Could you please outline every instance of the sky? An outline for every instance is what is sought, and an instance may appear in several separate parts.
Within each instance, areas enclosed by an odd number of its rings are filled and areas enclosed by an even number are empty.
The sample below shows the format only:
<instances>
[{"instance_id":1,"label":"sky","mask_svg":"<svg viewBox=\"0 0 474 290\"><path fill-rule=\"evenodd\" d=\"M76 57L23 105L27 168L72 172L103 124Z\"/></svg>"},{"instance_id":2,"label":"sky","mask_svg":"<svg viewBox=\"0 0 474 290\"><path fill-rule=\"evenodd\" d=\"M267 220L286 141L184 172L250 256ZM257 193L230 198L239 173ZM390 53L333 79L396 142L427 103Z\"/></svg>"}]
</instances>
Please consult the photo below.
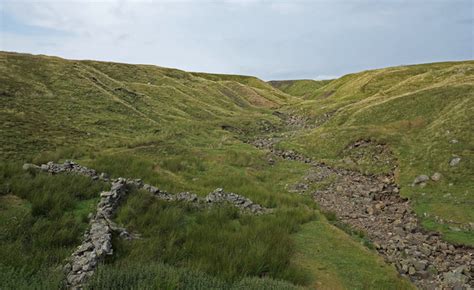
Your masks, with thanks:
<instances>
[{"instance_id":1,"label":"sky","mask_svg":"<svg viewBox=\"0 0 474 290\"><path fill-rule=\"evenodd\" d=\"M192 71L254 75L265 80L284 79L328 79L363 70L391 66L430 62L474 59L474 0L440 0L347 0L343 1L275 0L106 0L99 1L87 0L0 0L0 50L52 55L73 59L90 59L132 63L150 64Z\"/></svg>"}]
</instances>

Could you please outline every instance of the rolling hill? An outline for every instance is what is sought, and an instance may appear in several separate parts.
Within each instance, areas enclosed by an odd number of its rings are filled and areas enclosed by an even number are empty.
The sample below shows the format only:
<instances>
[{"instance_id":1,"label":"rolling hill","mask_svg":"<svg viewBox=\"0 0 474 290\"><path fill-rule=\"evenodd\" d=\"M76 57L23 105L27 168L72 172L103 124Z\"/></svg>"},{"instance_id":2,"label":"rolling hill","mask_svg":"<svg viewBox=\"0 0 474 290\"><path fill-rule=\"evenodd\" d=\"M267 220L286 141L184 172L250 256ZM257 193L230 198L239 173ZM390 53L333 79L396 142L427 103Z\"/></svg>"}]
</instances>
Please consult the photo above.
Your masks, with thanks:
<instances>
[{"instance_id":1,"label":"rolling hill","mask_svg":"<svg viewBox=\"0 0 474 290\"><path fill-rule=\"evenodd\" d=\"M0 52L0 158L0 280L6 287L59 288L64 280L62 268L88 228L89 213L94 212L101 192L110 188L110 183L77 175L50 174L22 168L23 163L61 162L71 160L114 177L137 178L170 193L193 192L202 199L217 188L240 195L271 210L270 214L258 215L247 214L227 205L201 208L182 201L164 201L134 187L114 214L114 222L139 235L139 239L125 240L116 235L112 237L113 254L102 261L87 287L98 289L145 287L167 288L284 289L302 288L359 289L411 289L410 277L382 258L367 234L339 222L337 216L314 203L312 193L333 182L332 177L309 184L308 179L315 165L310 162L298 162L299 156L326 164L335 170L370 176L392 174L402 196L409 198L425 229L439 231L449 243L474 246L472 181L474 62L441 63L390 68L353 74L331 81L303 81L265 82L255 77L198 73L147 65L134 65L106 62L67 60L55 57ZM436 172L441 174L440 180L411 185L420 174L431 176ZM273 149L256 147L252 143L262 138L271 138ZM461 158L457 165L450 164L455 157Z\"/></svg>"}]
</instances>

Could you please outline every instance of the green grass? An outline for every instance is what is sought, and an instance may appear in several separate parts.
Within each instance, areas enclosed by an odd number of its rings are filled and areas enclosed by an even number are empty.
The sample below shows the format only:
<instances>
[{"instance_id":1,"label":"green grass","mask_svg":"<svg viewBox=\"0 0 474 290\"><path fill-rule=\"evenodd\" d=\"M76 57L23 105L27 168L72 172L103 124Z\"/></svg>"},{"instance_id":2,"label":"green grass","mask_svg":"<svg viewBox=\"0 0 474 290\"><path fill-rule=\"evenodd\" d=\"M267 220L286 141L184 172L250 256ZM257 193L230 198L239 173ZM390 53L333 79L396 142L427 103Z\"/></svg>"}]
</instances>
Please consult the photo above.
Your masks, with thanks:
<instances>
[{"instance_id":1,"label":"green grass","mask_svg":"<svg viewBox=\"0 0 474 290\"><path fill-rule=\"evenodd\" d=\"M46 289L58 284L61 279L61 273L57 271L58 266L64 265L64 259L69 256L76 246L80 243L82 235L88 224L87 215L94 210L98 194L107 187L100 182L93 182L88 178L80 176L52 176L32 171L24 172L19 164L1 164L0 170L0 268L2 273L0 279L2 288L11 289L15 287L30 286L25 288Z\"/></svg>"},{"instance_id":2,"label":"green grass","mask_svg":"<svg viewBox=\"0 0 474 290\"><path fill-rule=\"evenodd\" d=\"M34 272L27 270L6 266L0 263L0 285L2 289L10 290L23 289L61 289L63 277L61 271L48 269L44 271Z\"/></svg>"},{"instance_id":3,"label":"green grass","mask_svg":"<svg viewBox=\"0 0 474 290\"><path fill-rule=\"evenodd\" d=\"M187 269L182 267L178 268L163 264L158 263L136 264L117 264L113 265L106 265L101 267L88 286L91 289L256 289L286 289L290 290L299 288L289 283L265 278L244 278L240 280L232 282L227 281L208 275L204 273Z\"/></svg>"},{"instance_id":4,"label":"green grass","mask_svg":"<svg viewBox=\"0 0 474 290\"><path fill-rule=\"evenodd\" d=\"M185 204L164 202L155 199L147 193L137 193L130 196L117 215L117 221L124 225L131 230L142 234L143 239L132 242L117 241L117 250L114 263L118 261L129 263L149 263L157 261L172 265L185 267L210 274L226 280L233 280L247 276L267 276L272 278L283 279L299 284L304 283L304 277L300 277L298 270L289 266L289 259L293 250L290 234L298 230L300 224L313 218L311 211L305 211L301 209L293 209L262 216L241 215L235 207L217 207L207 210L199 210Z\"/></svg>"},{"instance_id":5,"label":"green grass","mask_svg":"<svg viewBox=\"0 0 474 290\"><path fill-rule=\"evenodd\" d=\"M415 289L407 280L399 278L395 268L384 263L382 259L377 256L376 252L371 251L347 236L344 232L323 221L315 221L305 224L302 228L295 236L295 240L298 250L294 259L294 263L303 267L313 274L311 284L314 288L323 289Z\"/></svg>"},{"instance_id":6,"label":"green grass","mask_svg":"<svg viewBox=\"0 0 474 290\"><path fill-rule=\"evenodd\" d=\"M287 192L289 188L306 174L309 166L302 163L278 160L274 166L268 166L268 154L240 141L259 133L263 123L280 126L278 118L271 114L275 108L298 112L312 118L340 109L333 119L320 128L293 133L295 137L277 146L293 148L331 164L369 172L382 172L388 169L365 160L356 166L345 164L343 150L349 143L363 137L371 137L389 144L400 164L399 180L403 186L418 174L440 171L444 177L437 185L430 184L422 190L433 192L423 195L415 188L402 187L403 194L414 197L416 209L467 221L473 217L468 213L470 181L465 178L472 169L472 138L466 133L470 110L470 63L437 64L427 69L423 66L387 70L387 80L376 71L352 75L326 83L296 82L291 92L299 91L296 97L281 91L254 77L193 73L153 66L84 61L1 52L0 57L0 155L1 161L0 188L0 251L1 281L9 281L4 288L14 284L25 285L36 279L38 288L57 288L60 273L45 279L45 272L52 273L74 249L87 225L87 214L94 209L98 193L106 186L79 176L52 176L21 171L22 162L62 161L68 158L110 175L138 178L170 192L191 191L203 196L218 187L243 195L264 206L276 209L273 214L255 217L242 214L229 207L200 210L178 203L166 203L155 200L144 192L132 193L120 208L115 219L119 224L143 235L143 239L130 242L114 239L115 255L101 266L91 285L97 288L142 288L146 286L162 288L189 288L192 284L208 288L288 289L295 285L308 286L326 284L349 289L351 284L370 287L376 283L392 288L405 287L406 282L395 275L393 269L383 266L375 254L359 245L361 237L348 235L336 229L321 215L310 197ZM470 244L471 233L451 233L445 228L446 238ZM464 157L458 168L448 167L446 160L453 152ZM447 189L456 200L441 199ZM222 127L239 128L245 137ZM455 136L460 142L456 144L444 143ZM386 114L393 106L404 109ZM407 86L389 86L403 81ZM301 244L302 235L311 242ZM453 94L448 98L442 97L448 91ZM338 258L329 256L333 250Z\"/></svg>"}]
</instances>

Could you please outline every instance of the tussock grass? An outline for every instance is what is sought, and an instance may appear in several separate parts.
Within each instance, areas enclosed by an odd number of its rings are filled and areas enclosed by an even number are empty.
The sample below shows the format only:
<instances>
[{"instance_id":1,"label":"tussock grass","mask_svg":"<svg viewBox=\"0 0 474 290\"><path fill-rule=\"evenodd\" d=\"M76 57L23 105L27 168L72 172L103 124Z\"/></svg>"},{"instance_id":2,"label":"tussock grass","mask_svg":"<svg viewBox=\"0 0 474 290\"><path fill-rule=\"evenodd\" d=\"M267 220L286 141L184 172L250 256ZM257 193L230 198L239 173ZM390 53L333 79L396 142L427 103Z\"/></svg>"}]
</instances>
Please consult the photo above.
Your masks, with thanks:
<instances>
[{"instance_id":1,"label":"tussock grass","mask_svg":"<svg viewBox=\"0 0 474 290\"><path fill-rule=\"evenodd\" d=\"M48 283L56 283L58 278L54 271L80 242L82 234L87 227L88 222L87 215L94 210L98 198L98 194L106 188L105 184L98 182L93 182L88 178L80 176L52 176L31 171L25 173L19 164L0 164L0 268L5 269L2 273L1 286L5 283L5 287L26 285L39 277L44 277L35 284L40 288L47 288ZM47 273L51 272L51 276ZM44 282L44 286L40 286Z\"/></svg>"},{"instance_id":2,"label":"tussock grass","mask_svg":"<svg viewBox=\"0 0 474 290\"><path fill-rule=\"evenodd\" d=\"M236 208L225 206L202 210L196 209L186 204L164 202L155 199L148 194L139 192L130 196L117 215L117 220L131 230L141 233L145 239L135 241L131 244L126 242L117 241L118 251L117 259L123 262L132 263L138 262L143 263L158 261L177 266L182 266L199 271L205 272L229 281L248 276L266 276L274 278L289 280L300 284L304 282L304 277L298 274L298 270L289 266L289 259L293 250L293 246L290 235L298 230L300 224L314 218L311 211L288 210L270 215L259 216L241 215Z\"/></svg>"},{"instance_id":3,"label":"tussock grass","mask_svg":"<svg viewBox=\"0 0 474 290\"><path fill-rule=\"evenodd\" d=\"M89 285L87 289L256 289L286 289L290 290L299 288L287 282L274 280L266 278L243 278L242 280L231 282L219 279L201 272L195 271L183 267L178 268L163 264L156 263L146 264L126 264L106 265L101 268Z\"/></svg>"}]
</instances>

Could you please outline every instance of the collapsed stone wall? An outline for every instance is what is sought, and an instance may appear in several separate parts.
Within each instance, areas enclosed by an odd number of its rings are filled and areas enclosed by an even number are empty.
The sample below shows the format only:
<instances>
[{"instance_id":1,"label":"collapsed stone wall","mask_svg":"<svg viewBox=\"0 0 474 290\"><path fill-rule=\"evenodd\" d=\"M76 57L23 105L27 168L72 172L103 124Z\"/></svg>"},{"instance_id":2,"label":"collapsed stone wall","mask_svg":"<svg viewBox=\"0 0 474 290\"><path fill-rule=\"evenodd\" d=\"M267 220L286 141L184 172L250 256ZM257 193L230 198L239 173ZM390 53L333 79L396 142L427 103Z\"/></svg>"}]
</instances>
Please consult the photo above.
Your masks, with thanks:
<instances>
[{"instance_id":1,"label":"collapsed stone wall","mask_svg":"<svg viewBox=\"0 0 474 290\"><path fill-rule=\"evenodd\" d=\"M118 206L120 201L127 191L127 185L126 180L120 178L113 181L110 191L100 193L101 198L97 206L96 214L90 220L90 227L84 235L84 238L80 246L74 251L64 269L66 276L66 287L74 289L80 289L93 274L99 262L103 260L108 255L113 255L112 242L112 232L120 229L111 221L114 211ZM125 230L121 230L120 236L129 235Z\"/></svg>"},{"instance_id":2,"label":"collapsed stone wall","mask_svg":"<svg viewBox=\"0 0 474 290\"><path fill-rule=\"evenodd\" d=\"M225 192L223 189L219 188L209 194L205 197L199 197L195 194L190 192L182 192L175 194L169 193L149 184L144 183L141 179L124 179L125 183L136 188L145 190L153 194L157 199L168 201L181 201L193 203L199 206L211 206L217 204L228 203L238 208L244 212L258 215L271 212L271 210L260 205L243 196L230 192ZM90 177L94 180L102 180L108 182L110 181L108 174L104 173L99 173L92 169L80 165L72 161L66 161L62 164L51 162L38 166L31 164L25 164L24 167L25 170L30 168L37 169L53 174L66 173L71 173L78 174Z\"/></svg>"},{"instance_id":3,"label":"collapsed stone wall","mask_svg":"<svg viewBox=\"0 0 474 290\"><path fill-rule=\"evenodd\" d=\"M95 214L90 216L90 227L85 233L82 243L72 254L64 268L66 279L66 288L81 289L94 273L99 263L104 260L106 256L113 254L112 241L112 235L115 231L122 238L128 239L139 238L139 234L131 234L127 230L116 225L112 220L113 216L121 201L131 187L142 189L151 193L158 199L168 201L181 201L193 203L200 207L206 207L218 204L229 203L244 212L257 215L271 212L271 210L258 205L247 198L234 193L229 193L219 188L202 198L193 193L187 192L172 194L161 190L154 186L145 183L140 179L131 179L119 178L111 180L106 173L99 173L94 170L80 165L72 161L67 161L62 164L51 162L38 166L33 164L23 164L23 170L39 170L54 174L66 173L77 174L90 177L94 180L101 180L112 183L110 191L100 193L100 198Z\"/></svg>"}]
</instances>

